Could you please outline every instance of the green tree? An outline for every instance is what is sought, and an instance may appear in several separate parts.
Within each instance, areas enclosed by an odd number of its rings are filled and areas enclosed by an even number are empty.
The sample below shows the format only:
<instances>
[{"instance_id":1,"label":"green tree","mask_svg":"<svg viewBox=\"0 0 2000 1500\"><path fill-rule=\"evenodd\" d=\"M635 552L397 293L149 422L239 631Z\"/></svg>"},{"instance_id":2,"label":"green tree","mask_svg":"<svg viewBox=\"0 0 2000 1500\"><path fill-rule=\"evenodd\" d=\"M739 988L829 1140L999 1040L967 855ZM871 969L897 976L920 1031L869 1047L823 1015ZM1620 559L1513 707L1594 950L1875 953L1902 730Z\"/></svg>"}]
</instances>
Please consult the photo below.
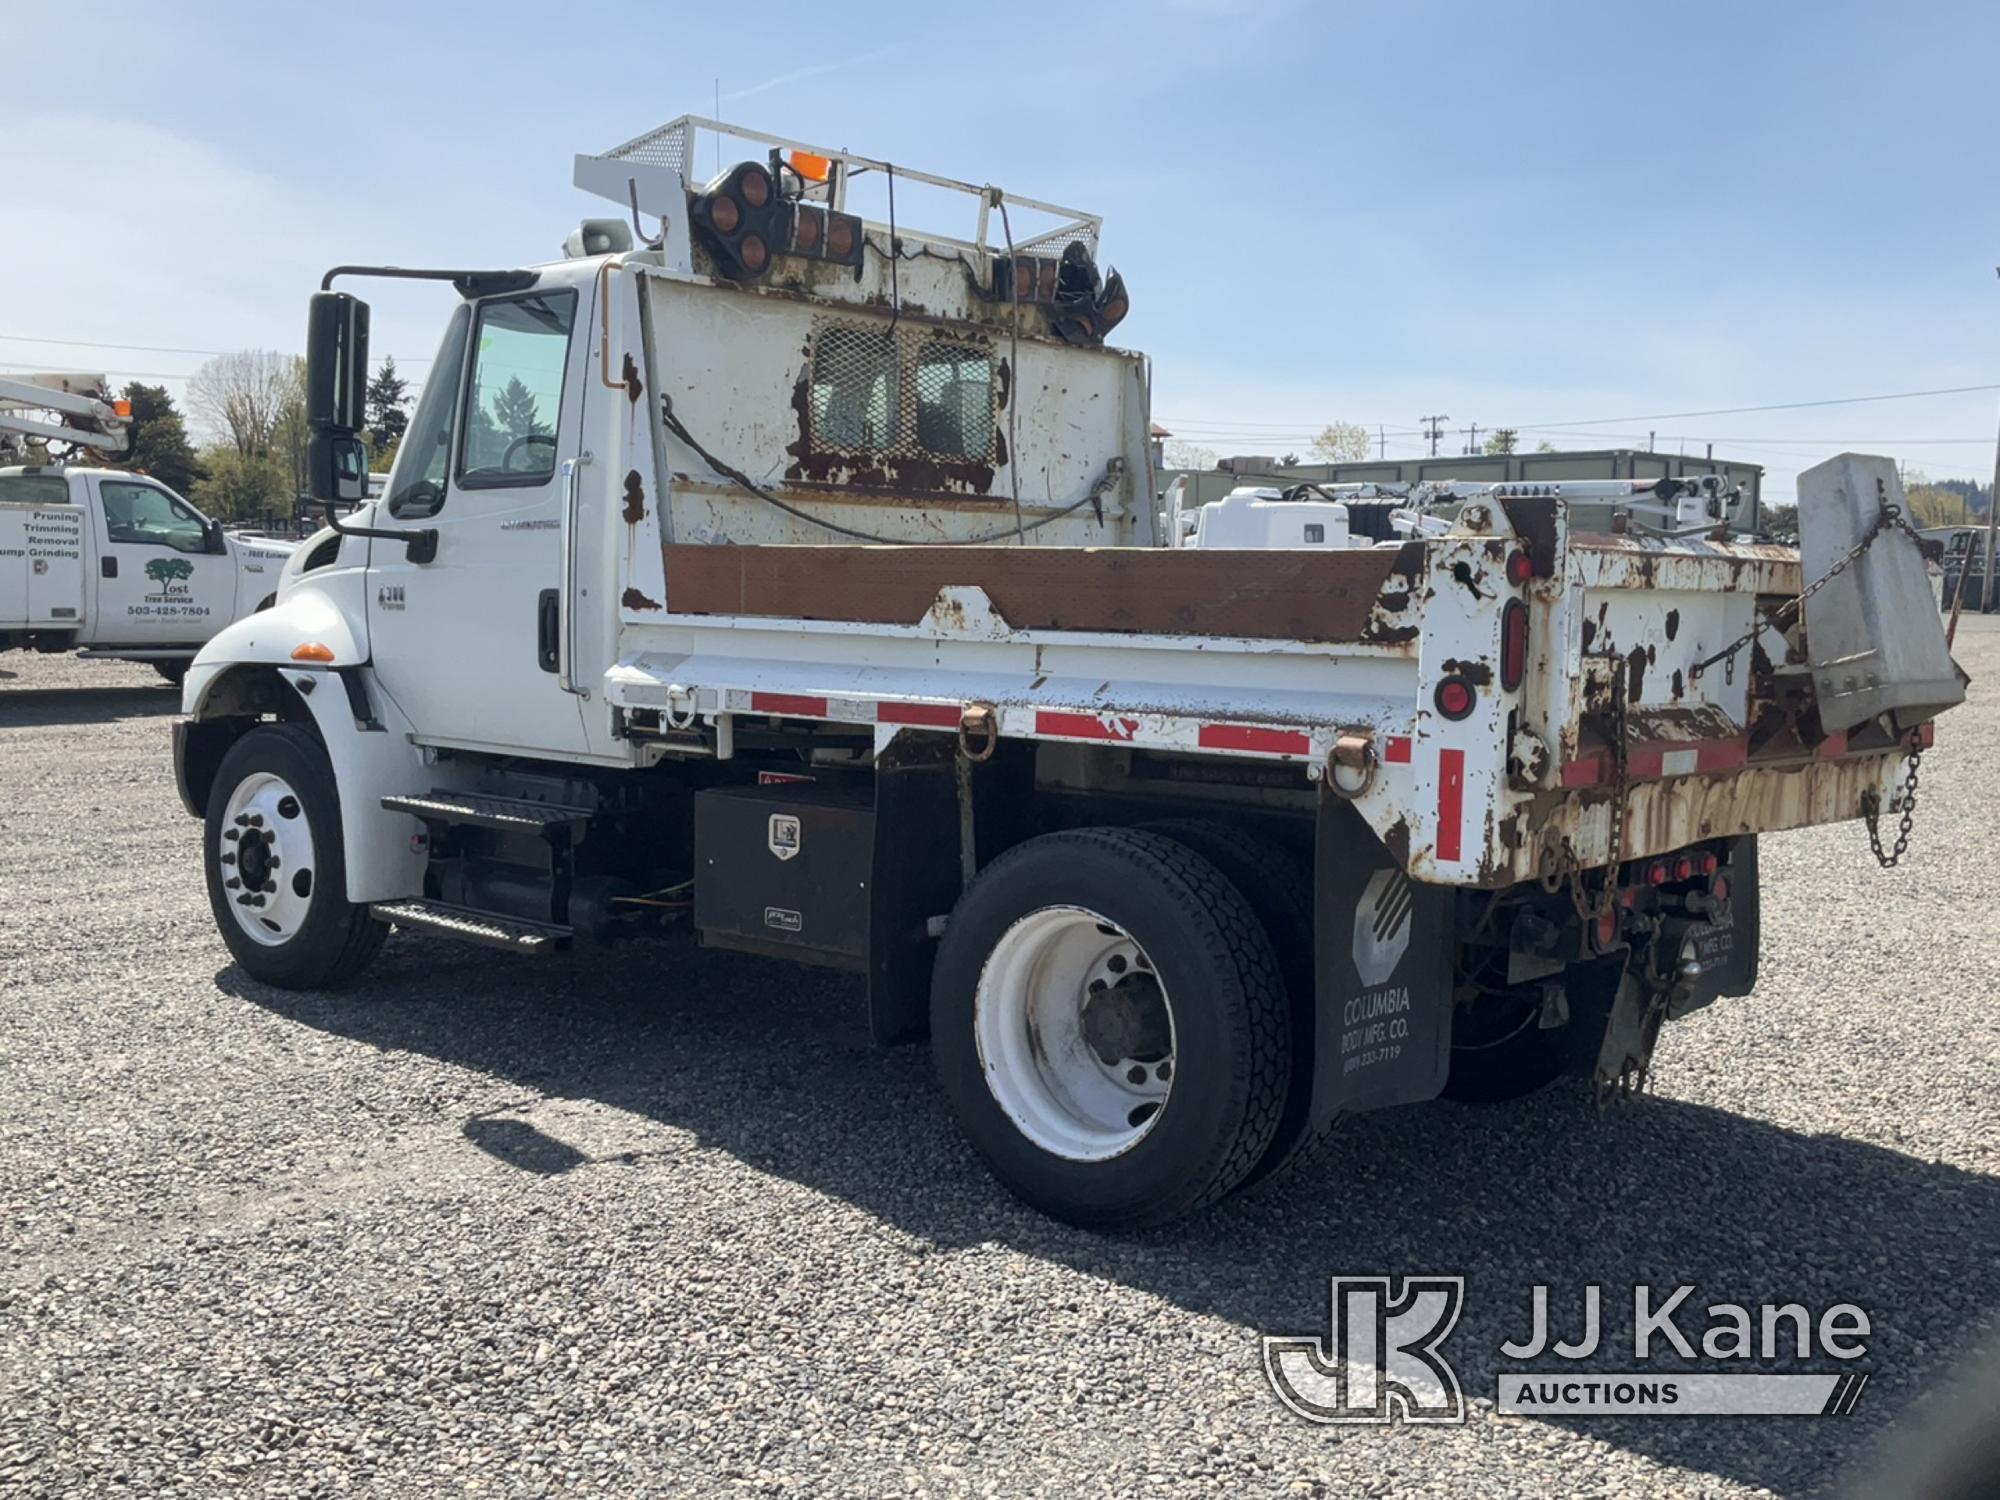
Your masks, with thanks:
<instances>
[{"instance_id":1,"label":"green tree","mask_svg":"<svg viewBox=\"0 0 2000 1500\"><path fill-rule=\"evenodd\" d=\"M209 516L227 520L258 520L271 513L290 516L296 491L288 465L271 456L247 457L236 451L233 444L223 443L204 451L202 458L205 476L195 484L189 498Z\"/></svg>"},{"instance_id":2,"label":"green tree","mask_svg":"<svg viewBox=\"0 0 2000 1500\"><path fill-rule=\"evenodd\" d=\"M128 447L119 466L150 475L182 495L188 495L203 473L190 442L183 418L165 387L134 382L125 387L123 394L133 407Z\"/></svg>"},{"instance_id":3,"label":"green tree","mask_svg":"<svg viewBox=\"0 0 2000 1500\"><path fill-rule=\"evenodd\" d=\"M408 383L397 373L393 357L385 357L375 376L368 383L365 394L365 411L374 447L392 452L408 426Z\"/></svg>"},{"instance_id":4,"label":"green tree","mask_svg":"<svg viewBox=\"0 0 2000 1500\"><path fill-rule=\"evenodd\" d=\"M1489 455L1511 455L1517 451L1519 436L1518 429L1502 428L1495 430L1484 443L1484 452Z\"/></svg>"},{"instance_id":5,"label":"green tree","mask_svg":"<svg viewBox=\"0 0 2000 1500\"><path fill-rule=\"evenodd\" d=\"M1356 461L1367 458L1372 441L1365 427L1355 423L1337 421L1327 424L1312 441L1310 446L1316 455L1324 462Z\"/></svg>"},{"instance_id":6,"label":"green tree","mask_svg":"<svg viewBox=\"0 0 2000 1500\"><path fill-rule=\"evenodd\" d=\"M1546 440L1538 442L1534 451L1537 453L1554 453L1559 451L1553 443Z\"/></svg>"},{"instance_id":7,"label":"green tree","mask_svg":"<svg viewBox=\"0 0 2000 1500\"><path fill-rule=\"evenodd\" d=\"M190 578L193 572L193 564L185 558L155 558L147 563L144 571L147 578L163 585Z\"/></svg>"},{"instance_id":8,"label":"green tree","mask_svg":"<svg viewBox=\"0 0 2000 1500\"><path fill-rule=\"evenodd\" d=\"M309 456L310 428L305 405L306 364L302 357L293 357L280 403L272 420L268 454L289 474L294 495L304 495L309 487Z\"/></svg>"},{"instance_id":9,"label":"green tree","mask_svg":"<svg viewBox=\"0 0 2000 1500\"><path fill-rule=\"evenodd\" d=\"M536 397L518 376L513 376L492 400L493 418L501 433L510 441L532 434L548 434L552 429L541 418Z\"/></svg>"}]
</instances>

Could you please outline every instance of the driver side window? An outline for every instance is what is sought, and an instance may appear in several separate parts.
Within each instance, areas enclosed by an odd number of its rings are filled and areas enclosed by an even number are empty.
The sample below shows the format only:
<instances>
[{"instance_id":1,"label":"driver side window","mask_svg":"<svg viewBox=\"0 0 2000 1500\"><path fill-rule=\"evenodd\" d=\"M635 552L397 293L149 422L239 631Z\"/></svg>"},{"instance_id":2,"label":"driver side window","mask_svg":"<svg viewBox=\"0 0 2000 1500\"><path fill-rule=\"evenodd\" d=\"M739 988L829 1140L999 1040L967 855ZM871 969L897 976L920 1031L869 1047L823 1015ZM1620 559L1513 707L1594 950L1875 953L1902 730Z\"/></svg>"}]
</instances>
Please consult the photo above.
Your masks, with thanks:
<instances>
[{"instance_id":1,"label":"driver side window","mask_svg":"<svg viewBox=\"0 0 2000 1500\"><path fill-rule=\"evenodd\" d=\"M164 547L186 553L205 553L210 551L208 529L200 515L171 495L150 485L128 481L104 480L99 487L110 542Z\"/></svg>"},{"instance_id":2,"label":"driver side window","mask_svg":"<svg viewBox=\"0 0 2000 1500\"><path fill-rule=\"evenodd\" d=\"M490 301L479 309L472 367L464 405L464 432L457 482L465 489L544 485L556 468L556 439L576 296L572 290Z\"/></svg>"}]
</instances>

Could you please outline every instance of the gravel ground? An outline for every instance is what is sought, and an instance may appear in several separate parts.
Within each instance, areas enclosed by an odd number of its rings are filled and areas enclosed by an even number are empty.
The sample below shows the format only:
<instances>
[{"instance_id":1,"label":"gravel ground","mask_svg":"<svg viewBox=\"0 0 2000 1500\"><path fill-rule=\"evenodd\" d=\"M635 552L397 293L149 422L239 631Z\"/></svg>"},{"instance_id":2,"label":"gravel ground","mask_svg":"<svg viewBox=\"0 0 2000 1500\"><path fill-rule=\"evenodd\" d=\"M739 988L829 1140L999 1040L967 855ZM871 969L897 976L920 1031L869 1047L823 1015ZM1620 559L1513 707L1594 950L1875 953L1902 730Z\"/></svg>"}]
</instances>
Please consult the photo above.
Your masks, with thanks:
<instances>
[{"instance_id":1,"label":"gravel ground","mask_svg":"<svg viewBox=\"0 0 2000 1500\"><path fill-rule=\"evenodd\" d=\"M2000 933L1990 911L1996 807L1984 777L2000 736L2000 629L1977 617L1962 625L1959 656L1979 681L1924 766L1924 807L1906 867L1878 873L1854 824L1767 841L1764 975L1758 992L1669 1028L1652 1099L1603 1115L1561 1090L1497 1110L1441 1105L1364 1117L1312 1174L1165 1234L1099 1239L1038 1219L990 1183L944 1117L923 1049L873 1053L848 982L668 943L544 966L399 936L352 993L288 995L246 981L213 932L166 752L175 698L144 669L0 654L0 1489L32 1494L671 1491L1716 1495L1829 1493L2000 1309L2000 1140L1995 1139ZM1631 1282L1699 1283L1701 1300L1857 1301L1872 1313L1871 1383L1856 1415L1843 1419L1526 1419L1491 1413L1499 1341L1525 1332L1528 1287L1548 1282L1564 1308L1592 1281L1620 1300ZM1258 1334L1323 1331L1330 1273L1464 1273L1469 1306L1447 1347L1478 1406L1463 1428L1326 1429L1288 1416L1259 1375Z\"/></svg>"}]
</instances>

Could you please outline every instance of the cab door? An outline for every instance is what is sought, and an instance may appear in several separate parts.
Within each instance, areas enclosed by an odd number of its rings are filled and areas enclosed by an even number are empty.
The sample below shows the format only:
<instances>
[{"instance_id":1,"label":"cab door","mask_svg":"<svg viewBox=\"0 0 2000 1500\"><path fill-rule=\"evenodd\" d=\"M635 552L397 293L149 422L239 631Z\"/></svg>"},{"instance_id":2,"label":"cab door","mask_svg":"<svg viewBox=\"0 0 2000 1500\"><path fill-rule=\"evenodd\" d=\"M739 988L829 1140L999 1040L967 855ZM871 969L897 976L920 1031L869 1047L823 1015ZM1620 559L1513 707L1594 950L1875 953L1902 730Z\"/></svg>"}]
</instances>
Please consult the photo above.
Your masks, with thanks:
<instances>
[{"instance_id":1,"label":"cab door","mask_svg":"<svg viewBox=\"0 0 2000 1500\"><path fill-rule=\"evenodd\" d=\"M580 699L559 684L554 649L555 594L561 583L564 490L561 456L574 450L580 425L590 294L588 283L498 296L458 307L390 479L379 526L437 531L435 558L412 563L402 542L372 539L367 601L374 675L424 742L547 755L578 755L587 748Z\"/></svg>"},{"instance_id":2,"label":"cab door","mask_svg":"<svg viewBox=\"0 0 2000 1500\"><path fill-rule=\"evenodd\" d=\"M213 527L185 501L143 476L92 475L89 480L97 556L92 622L84 635L89 644L161 647L200 645L231 618L235 584L234 563Z\"/></svg>"}]
</instances>

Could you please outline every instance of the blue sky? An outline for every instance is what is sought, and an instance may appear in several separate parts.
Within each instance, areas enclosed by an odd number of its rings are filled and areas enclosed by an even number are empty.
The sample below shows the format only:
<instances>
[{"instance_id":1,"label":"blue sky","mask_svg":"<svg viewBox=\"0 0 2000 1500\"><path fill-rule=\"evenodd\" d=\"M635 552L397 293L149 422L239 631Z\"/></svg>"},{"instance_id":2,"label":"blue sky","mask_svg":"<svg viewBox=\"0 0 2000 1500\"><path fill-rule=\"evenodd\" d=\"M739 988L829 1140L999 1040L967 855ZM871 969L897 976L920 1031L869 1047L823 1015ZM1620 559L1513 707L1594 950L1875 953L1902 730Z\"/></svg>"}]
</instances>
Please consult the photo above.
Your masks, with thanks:
<instances>
[{"instance_id":1,"label":"blue sky","mask_svg":"<svg viewBox=\"0 0 2000 1500\"><path fill-rule=\"evenodd\" d=\"M1569 446L1657 441L1765 462L1770 498L1787 498L1795 470L1844 446L1887 452L1931 474L1990 477L2000 392L1720 417L1655 414L2000 383L2000 117L1990 100L2000 7L1989 3L1291 5L1254 0L988 5L236 5L95 5L81 45L76 16L46 5L9 16L7 229L0 236L0 366L184 375L208 349L300 346L307 294L334 261L495 264L550 258L577 217L606 207L570 188L570 160L720 99L724 117L1103 213L1103 258L1126 273L1135 307L1117 339L1154 357L1156 419L1221 452L1283 452L1335 417L1387 428L1390 454L1417 452L1416 419L1432 412ZM375 349L427 370L449 295L423 289L376 293ZM26 343L28 335L153 349Z\"/></svg>"}]
</instances>

